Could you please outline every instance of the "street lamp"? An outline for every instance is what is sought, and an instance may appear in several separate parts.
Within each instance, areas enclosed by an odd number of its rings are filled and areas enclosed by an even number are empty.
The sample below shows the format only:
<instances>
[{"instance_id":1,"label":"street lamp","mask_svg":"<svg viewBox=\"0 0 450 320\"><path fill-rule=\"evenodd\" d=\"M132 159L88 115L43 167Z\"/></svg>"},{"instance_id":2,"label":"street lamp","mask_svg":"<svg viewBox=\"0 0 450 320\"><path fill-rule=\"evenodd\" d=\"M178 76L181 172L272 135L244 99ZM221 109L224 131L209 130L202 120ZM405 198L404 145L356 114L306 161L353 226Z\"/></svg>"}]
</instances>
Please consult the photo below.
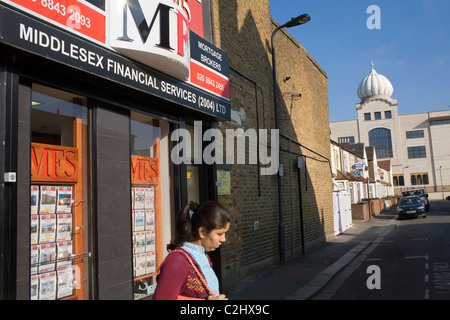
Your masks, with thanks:
<instances>
[{"instance_id":1,"label":"street lamp","mask_svg":"<svg viewBox=\"0 0 450 320\"><path fill-rule=\"evenodd\" d=\"M273 91L274 105L275 125L275 129L278 130L279 128L278 105L277 102L277 91L276 70L275 51L274 38L276 33L283 28L289 28L300 25L306 23L312 18L307 14L303 14L279 26L274 30L271 37L272 55L273 81ZM285 261L285 251L284 228L284 224L282 216L282 210L281 187L281 177L279 171L277 175L278 187L278 195L279 217L279 241L280 261L283 262ZM280 148L278 145L278 159L280 162Z\"/></svg>"}]
</instances>

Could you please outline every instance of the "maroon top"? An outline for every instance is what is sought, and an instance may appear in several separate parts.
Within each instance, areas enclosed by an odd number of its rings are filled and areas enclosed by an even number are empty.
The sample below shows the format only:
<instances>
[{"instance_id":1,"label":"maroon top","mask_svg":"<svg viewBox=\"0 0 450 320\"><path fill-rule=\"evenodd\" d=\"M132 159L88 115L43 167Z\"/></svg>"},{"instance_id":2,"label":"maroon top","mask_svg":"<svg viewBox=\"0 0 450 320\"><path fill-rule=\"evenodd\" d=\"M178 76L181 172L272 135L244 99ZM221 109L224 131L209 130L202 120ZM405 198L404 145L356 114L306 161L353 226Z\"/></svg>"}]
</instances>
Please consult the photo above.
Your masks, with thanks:
<instances>
[{"instance_id":1,"label":"maroon top","mask_svg":"<svg viewBox=\"0 0 450 320\"><path fill-rule=\"evenodd\" d=\"M208 290L203 283L187 259L180 251L180 250L187 254L191 257L192 262L196 265L197 269L201 272L200 266L197 263L188 252L178 247L167 256L159 268L159 273L157 277L157 286L152 300L176 300L180 295L191 298L207 299L209 295ZM209 261L210 265L212 266L210 259Z\"/></svg>"}]
</instances>

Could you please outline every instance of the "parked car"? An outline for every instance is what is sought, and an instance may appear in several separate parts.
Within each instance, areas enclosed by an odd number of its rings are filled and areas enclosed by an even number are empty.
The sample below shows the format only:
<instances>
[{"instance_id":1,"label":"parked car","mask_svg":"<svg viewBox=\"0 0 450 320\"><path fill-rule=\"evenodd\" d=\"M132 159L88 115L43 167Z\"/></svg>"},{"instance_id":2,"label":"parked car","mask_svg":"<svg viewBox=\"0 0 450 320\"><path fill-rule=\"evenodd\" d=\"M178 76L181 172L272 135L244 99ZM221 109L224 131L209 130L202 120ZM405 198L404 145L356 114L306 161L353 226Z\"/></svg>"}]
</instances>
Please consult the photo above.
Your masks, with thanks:
<instances>
[{"instance_id":1,"label":"parked car","mask_svg":"<svg viewBox=\"0 0 450 320\"><path fill-rule=\"evenodd\" d=\"M425 210L428 211L430 207L428 199L428 194L426 194L424 189L422 188L419 188L415 189L411 189L403 191L402 192L402 197L417 196L419 196L425 205Z\"/></svg>"},{"instance_id":2,"label":"parked car","mask_svg":"<svg viewBox=\"0 0 450 320\"><path fill-rule=\"evenodd\" d=\"M425 205L422 200L419 196L410 196L406 197L402 197L399 202L397 208L398 218L401 219L408 217L416 217L420 215L422 215L425 219L426 215L426 212Z\"/></svg>"}]
</instances>

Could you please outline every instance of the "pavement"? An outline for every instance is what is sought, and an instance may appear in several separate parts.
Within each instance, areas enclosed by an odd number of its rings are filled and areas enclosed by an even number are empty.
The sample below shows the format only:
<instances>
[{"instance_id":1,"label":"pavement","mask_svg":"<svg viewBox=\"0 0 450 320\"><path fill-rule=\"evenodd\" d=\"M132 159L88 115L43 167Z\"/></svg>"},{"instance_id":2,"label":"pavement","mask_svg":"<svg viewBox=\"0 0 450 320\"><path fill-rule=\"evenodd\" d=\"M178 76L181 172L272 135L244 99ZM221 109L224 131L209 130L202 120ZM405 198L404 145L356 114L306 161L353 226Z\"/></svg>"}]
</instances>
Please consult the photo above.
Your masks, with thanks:
<instances>
[{"instance_id":1,"label":"pavement","mask_svg":"<svg viewBox=\"0 0 450 320\"><path fill-rule=\"evenodd\" d=\"M230 300L330 300L334 293L345 279L345 275L351 273L365 258L389 233L396 225L397 213L393 207L365 221L353 220L351 227L329 240L323 245L304 254L292 258L286 257L286 262L270 268L248 277L238 284L231 287L225 293Z\"/></svg>"}]
</instances>

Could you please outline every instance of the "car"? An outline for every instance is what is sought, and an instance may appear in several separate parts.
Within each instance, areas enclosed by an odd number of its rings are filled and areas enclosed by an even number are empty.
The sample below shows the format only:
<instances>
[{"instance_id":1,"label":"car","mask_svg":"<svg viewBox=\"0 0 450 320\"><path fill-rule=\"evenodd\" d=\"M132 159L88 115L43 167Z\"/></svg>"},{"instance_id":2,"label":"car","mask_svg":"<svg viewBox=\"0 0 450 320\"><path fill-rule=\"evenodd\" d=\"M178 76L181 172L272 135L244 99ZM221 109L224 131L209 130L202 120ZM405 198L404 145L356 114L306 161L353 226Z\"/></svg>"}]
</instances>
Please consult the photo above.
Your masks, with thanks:
<instances>
[{"instance_id":1,"label":"car","mask_svg":"<svg viewBox=\"0 0 450 320\"><path fill-rule=\"evenodd\" d=\"M402 191L402 197L415 196L419 196L425 205L425 210L429 212L430 206L428 199L428 194L425 193L425 189L423 188L417 188L415 189L411 189Z\"/></svg>"},{"instance_id":2,"label":"car","mask_svg":"<svg viewBox=\"0 0 450 320\"><path fill-rule=\"evenodd\" d=\"M416 217L420 215L422 215L425 219L426 215L426 212L425 205L422 200L419 196L409 196L407 197L402 197L399 202L397 208L397 210L398 218L401 219L409 217Z\"/></svg>"}]
</instances>

